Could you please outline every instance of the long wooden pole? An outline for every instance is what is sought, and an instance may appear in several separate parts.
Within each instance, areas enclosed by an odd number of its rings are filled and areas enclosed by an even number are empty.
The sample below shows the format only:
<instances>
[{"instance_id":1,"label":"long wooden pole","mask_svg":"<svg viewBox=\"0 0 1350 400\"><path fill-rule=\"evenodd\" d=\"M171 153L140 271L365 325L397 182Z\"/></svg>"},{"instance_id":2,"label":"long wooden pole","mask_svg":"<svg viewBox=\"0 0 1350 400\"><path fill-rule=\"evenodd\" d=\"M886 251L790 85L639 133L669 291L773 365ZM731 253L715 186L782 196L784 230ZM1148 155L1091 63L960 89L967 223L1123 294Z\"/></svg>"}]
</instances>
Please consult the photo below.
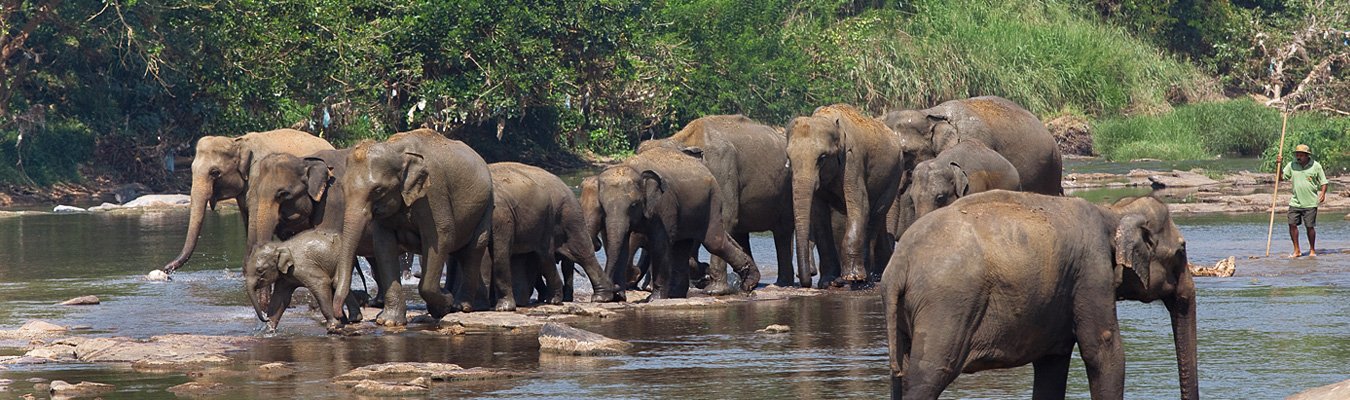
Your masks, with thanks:
<instances>
[{"instance_id":1,"label":"long wooden pole","mask_svg":"<svg viewBox=\"0 0 1350 400\"><path fill-rule=\"evenodd\" d=\"M1278 189L1282 174L1283 165L1277 164L1275 174L1275 181L1274 188L1272 192L1272 198L1270 212L1270 223L1268 229L1268 238L1265 256L1270 257L1271 242L1273 237L1273 226L1275 211L1278 195ZM1282 126L1277 159L1282 159L1283 151L1285 140L1288 112L1282 113Z\"/></svg>"}]
</instances>

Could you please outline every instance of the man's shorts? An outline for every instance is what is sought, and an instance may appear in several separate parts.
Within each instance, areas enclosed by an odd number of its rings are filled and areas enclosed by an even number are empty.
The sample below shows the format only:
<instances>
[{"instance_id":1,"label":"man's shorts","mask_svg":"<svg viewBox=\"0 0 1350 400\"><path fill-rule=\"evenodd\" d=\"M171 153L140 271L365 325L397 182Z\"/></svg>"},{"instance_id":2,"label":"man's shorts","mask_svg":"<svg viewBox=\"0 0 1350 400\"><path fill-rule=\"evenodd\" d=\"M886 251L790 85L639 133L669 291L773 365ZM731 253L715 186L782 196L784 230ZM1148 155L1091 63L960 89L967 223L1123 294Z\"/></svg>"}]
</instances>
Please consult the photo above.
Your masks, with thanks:
<instances>
[{"instance_id":1,"label":"man's shorts","mask_svg":"<svg viewBox=\"0 0 1350 400\"><path fill-rule=\"evenodd\" d=\"M1315 227L1317 216L1317 208L1307 208L1289 207L1288 216L1288 221L1289 225L1294 226L1302 224L1306 227L1311 228Z\"/></svg>"}]
</instances>

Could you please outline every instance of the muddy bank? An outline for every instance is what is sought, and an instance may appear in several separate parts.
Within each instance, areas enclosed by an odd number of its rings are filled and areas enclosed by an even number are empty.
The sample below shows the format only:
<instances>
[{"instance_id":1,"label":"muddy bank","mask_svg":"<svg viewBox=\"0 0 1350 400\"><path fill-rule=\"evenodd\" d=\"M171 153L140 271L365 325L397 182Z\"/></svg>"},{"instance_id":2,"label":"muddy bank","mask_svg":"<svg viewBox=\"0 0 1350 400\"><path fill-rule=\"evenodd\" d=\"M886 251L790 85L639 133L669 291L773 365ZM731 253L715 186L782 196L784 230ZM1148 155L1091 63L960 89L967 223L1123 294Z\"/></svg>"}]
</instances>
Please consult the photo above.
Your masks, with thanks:
<instances>
[{"instance_id":1,"label":"muddy bank","mask_svg":"<svg viewBox=\"0 0 1350 400\"><path fill-rule=\"evenodd\" d=\"M1226 175L1214 176L1201 170L1183 171L1157 171L1138 169L1125 174L1095 173L1078 173L1066 175L1063 183L1066 193L1072 194L1101 189L1136 189L1131 195L1152 194L1163 199L1174 213L1188 214L1269 212L1272 202L1271 192L1275 179L1274 174L1243 171ZM1320 209L1333 211L1350 210L1350 177L1332 177L1326 198ZM1286 208L1291 196L1292 185L1282 180L1275 203L1278 213Z\"/></svg>"}]
</instances>

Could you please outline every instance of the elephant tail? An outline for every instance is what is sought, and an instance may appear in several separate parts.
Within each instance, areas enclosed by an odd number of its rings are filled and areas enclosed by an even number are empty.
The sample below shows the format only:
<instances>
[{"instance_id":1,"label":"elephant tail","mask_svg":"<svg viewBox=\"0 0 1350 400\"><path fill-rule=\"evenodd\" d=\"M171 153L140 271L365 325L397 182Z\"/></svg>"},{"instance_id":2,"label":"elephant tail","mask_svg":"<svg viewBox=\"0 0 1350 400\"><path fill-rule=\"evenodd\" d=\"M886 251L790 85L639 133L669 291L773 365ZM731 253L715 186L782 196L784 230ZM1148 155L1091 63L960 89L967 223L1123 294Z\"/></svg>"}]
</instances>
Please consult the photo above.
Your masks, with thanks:
<instances>
[{"instance_id":1,"label":"elephant tail","mask_svg":"<svg viewBox=\"0 0 1350 400\"><path fill-rule=\"evenodd\" d=\"M898 253L884 271L881 283L881 289L887 322L887 335L889 359L893 389L897 389L904 372L910 346L909 315L902 315L905 309L903 304L907 265L902 262L896 262L904 259Z\"/></svg>"}]
</instances>

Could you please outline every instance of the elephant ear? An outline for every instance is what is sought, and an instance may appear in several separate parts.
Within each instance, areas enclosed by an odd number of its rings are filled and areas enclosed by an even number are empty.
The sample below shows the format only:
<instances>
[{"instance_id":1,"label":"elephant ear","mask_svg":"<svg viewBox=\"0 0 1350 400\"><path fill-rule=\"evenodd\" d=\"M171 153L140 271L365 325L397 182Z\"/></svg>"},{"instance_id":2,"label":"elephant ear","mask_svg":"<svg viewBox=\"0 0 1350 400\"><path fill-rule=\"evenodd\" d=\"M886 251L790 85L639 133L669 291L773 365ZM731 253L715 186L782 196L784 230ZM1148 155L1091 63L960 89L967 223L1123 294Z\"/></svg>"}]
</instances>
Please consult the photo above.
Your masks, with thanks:
<instances>
[{"instance_id":1,"label":"elephant ear","mask_svg":"<svg viewBox=\"0 0 1350 400\"><path fill-rule=\"evenodd\" d=\"M280 273L285 274L292 274L295 266L294 258L289 248L282 247L277 252L277 267Z\"/></svg>"},{"instance_id":2,"label":"elephant ear","mask_svg":"<svg viewBox=\"0 0 1350 400\"><path fill-rule=\"evenodd\" d=\"M958 197L965 197L969 192L969 181L968 176L964 171L959 164L951 161L950 166L952 168L955 191Z\"/></svg>"},{"instance_id":3,"label":"elephant ear","mask_svg":"<svg viewBox=\"0 0 1350 400\"><path fill-rule=\"evenodd\" d=\"M410 206L418 199L425 197L427 174L424 157L418 153L406 152L403 168L403 181L402 194L405 206Z\"/></svg>"},{"instance_id":4,"label":"elephant ear","mask_svg":"<svg viewBox=\"0 0 1350 400\"><path fill-rule=\"evenodd\" d=\"M1139 214L1129 214L1121 218L1114 239L1115 263L1118 268L1123 268L1117 272L1122 275L1125 270L1131 270L1140 280L1141 287L1149 287L1151 256L1154 252L1156 241L1147 227L1147 221L1145 217Z\"/></svg>"},{"instance_id":5,"label":"elephant ear","mask_svg":"<svg viewBox=\"0 0 1350 400\"><path fill-rule=\"evenodd\" d=\"M233 144L235 148L237 161L237 169L242 180L248 181L254 155L252 150L241 145L244 138L240 137L235 139Z\"/></svg>"},{"instance_id":6,"label":"elephant ear","mask_svg":"<svg viewBox=\"0 0 1350 400\"><path fill-rule=\"evenodd\" d=\"M332 169L323 159L311 157L304 160L305 167L304 176L307 185L308 193L312 200L316 202L321 200L330 186L333 178L331 173Z\"/></svg>"},{"instance_id":7,"label":"elephant ear","mask_svg":"<svg viewBox=\"0 0 1350 400\"><path fill-rule=\"evenodd\" d=\"M704 155L704 150L700 147L694 146L682 147L681 150L684 154L700 159L703 159Z\"/></svg>"},{"instance_id":8,"label":"elephant ear","mask_svg":"<svg viewBox=\"0 0 1350 400\"><path fill-rule=\"evenodd\" d=\"M643 194L645 199L645 207L644 211L646 215L651 215L659 201L664 195L668 189L665 180L655 170L646 170L641 173L639 183L639 187L643 190Z\"/></svg>"},{"instance_id":9,"label":"elephant ear","mask_svg":"<svg viewBox=\"0 0 1350 400\"><path fill-rule=\"evenodd\" d=\"M934 114L928 116L931 141L932 141L932 150L936 154L955 146L959 141L959 137L955 128L946 116Z\"/></svg>"}]
</instances>

